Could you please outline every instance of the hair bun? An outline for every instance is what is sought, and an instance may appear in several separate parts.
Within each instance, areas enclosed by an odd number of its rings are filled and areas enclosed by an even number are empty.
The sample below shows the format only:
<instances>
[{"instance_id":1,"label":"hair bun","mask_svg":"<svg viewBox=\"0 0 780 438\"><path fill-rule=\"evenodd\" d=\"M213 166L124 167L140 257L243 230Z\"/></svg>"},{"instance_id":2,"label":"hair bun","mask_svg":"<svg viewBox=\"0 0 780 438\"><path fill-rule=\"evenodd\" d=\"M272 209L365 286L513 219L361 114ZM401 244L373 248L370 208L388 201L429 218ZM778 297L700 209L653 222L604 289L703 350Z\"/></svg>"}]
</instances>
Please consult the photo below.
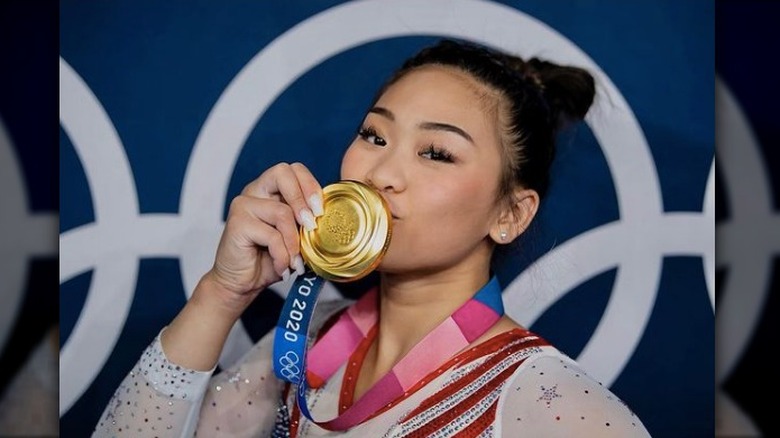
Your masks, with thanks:
<instances>
[{"instance_id":1,"label":"hair bun","mask_svg":"<svg viewBox=\"0 0 780 438\"><path fill-rule=\"evenodd\" d=\"M551 109L556 126L560 127L583 119L592 105L595 95L595 82L593 76L585 70L577 67L560 65L536 58L532 58L526 62L522 73L525 78L540 87L543 95Z\"/></svg>"}]
</instances>

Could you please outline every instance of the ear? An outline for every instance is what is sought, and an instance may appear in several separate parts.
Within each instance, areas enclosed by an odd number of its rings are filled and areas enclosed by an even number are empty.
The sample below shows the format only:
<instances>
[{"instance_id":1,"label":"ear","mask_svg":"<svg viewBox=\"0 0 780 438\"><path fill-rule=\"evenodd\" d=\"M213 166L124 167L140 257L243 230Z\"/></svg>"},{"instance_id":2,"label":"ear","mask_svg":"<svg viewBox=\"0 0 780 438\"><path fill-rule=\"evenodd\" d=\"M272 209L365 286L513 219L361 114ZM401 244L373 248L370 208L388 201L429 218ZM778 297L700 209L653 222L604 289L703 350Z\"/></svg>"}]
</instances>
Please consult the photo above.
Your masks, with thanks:
<instances>
[{"instance_id":1,"label":"ear","mask_svg":"<svg viewBox=\"0 0 780 438\"><path fill-rule=\"evenodd\" d=\"M530 189L516 188L510 196L509 200L504 202L504 206L500 210L496 221L490 229L490 237L498 244L507 244L513 241L527 229L537 212L540 200L537 191Z\"/></svg>"}]
</instances>

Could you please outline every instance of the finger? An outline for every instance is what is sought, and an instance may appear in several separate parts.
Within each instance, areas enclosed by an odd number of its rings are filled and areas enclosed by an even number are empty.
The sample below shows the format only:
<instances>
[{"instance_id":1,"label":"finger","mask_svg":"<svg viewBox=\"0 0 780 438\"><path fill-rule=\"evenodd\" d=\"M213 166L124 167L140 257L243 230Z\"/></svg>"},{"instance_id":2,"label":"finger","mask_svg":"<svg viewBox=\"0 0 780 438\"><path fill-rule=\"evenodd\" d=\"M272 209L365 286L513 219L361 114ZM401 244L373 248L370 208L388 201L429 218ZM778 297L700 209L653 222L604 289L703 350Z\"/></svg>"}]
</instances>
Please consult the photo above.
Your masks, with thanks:
<instances>
[{"instance_id":1,"label":"finger","mask_svg":"<svg viewBox=\"0 0 780 438\"><path fill-rule=\"evenodd\" d=\"M277 187L275 174L278 173L280 167L287 166L287 163L280 163L266 170L258 177L245 186L240 194L265 199L281 200L281 196Z\"/></svg>"},{"instance_id":2,"label":"finger","mask_svg":"<svg viewBox=\"0 0 780 438\"><path fill-rule=\"evenodd\" d=\"M280 195L284 201L292 208L298 223L310 231L317 228L315 217L306 201L304 193L298 181L297 176L291 165L286 163L282 163L277 165L265 172L255 181L246 186L242 194L255 197L268 199Z\"/></svg>"},{"instance_id":3,"label":"finger","mask_svg":"<svg viewBox=\"0 0 780 438\"><path fill-rule=\"evenodd\" d=\"M228 219L226 228L239 248L265 248L272 261L274 271L278 276L285 277L285 271L289 276L289 269L291 258L284 238L279 230L273 226L258 219L243 209L232 214Z\"/></svg>"},{"instance_id":4,"label":"finger","mask_svg":"<svg viewBox=\"0 0 780 438\"><path fill-rule=\"evenodd\" d=\"M296 176L304 196L308 205L315 217L322 216L323 212L322 187L306 166L301 163L293 163L290 166Z\"/></svg>"},{"instance_id":5,"label":"finger","mask_svg":"<svg viewBox=\"0 0 780 438\"><path fill-rule=\"evenodd\" d=\"M270 225L276 229L284 239L285 246L290 254L295 256L299 251L299 243L298 230L294 215L291 207L284 203L277 201L256 198L249 196L239 195L233 201L231 205L231 213L240 214L244 214L254 220L258 220Z\"/></svg>"},{"instance_id":6,"label":"finger","mask_svg":"<svg viewBox=\"0 0 780 438\"><path fill-rule=\"evenodd\" d=\"M290 258L288 266L294 269L300 274L303 268L303 262L299 254L300 250L298 229L292 209L289 205L277 201L255 198L248 196L239 196L234 199L231 209L235 208L238 212L242 212L255 220L259 220L270 225L276 229L282 237L286 248Z\"/></svg>"}]
</instances>

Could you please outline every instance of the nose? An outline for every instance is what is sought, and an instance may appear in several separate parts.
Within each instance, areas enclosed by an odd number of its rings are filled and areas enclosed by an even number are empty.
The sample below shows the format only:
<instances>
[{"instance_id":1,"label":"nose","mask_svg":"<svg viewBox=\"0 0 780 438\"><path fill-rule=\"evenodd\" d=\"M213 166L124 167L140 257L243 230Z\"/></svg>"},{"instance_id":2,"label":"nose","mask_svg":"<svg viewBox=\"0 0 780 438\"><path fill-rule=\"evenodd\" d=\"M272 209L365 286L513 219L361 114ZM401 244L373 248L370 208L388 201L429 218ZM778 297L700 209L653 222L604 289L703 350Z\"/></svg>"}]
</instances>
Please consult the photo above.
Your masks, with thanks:
<instances>
[{"instance_id":1,"label":"nose","mask_svg":"<svg viewBox=\"0 0 780 438\"><path fill-rule=\"evenodd\" d=\"M403 191L406 187L406 183L405 168L402 155L403 151L398 148L388 148L385 153L378 157L367 170L365 177L367 184L382 192L390 193Z\"/></svg>"}]
</instances>

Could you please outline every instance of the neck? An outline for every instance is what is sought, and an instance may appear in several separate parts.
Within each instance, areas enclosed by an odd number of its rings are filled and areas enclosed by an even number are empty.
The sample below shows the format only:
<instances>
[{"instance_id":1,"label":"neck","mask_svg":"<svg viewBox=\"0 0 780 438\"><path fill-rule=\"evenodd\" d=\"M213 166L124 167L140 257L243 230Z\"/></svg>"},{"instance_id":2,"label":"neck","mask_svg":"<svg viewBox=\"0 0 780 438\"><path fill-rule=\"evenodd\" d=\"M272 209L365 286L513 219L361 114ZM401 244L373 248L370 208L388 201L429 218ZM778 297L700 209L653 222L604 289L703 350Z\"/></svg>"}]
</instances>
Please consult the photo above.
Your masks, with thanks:
<instances>
[{"instance_id":1,"label":"neck","mask_svg":"<svg viewBox=\"0 0 780 438\"><path fill-rule=\"evenodd\" d=\"M468 270L461 272L444 272L434 275L399 275L383 274L382 278L379 301L379 323L376 341L371 350L376 373L380 376L388 371L431 331L471 298L477 290L484 286L489 280L488 268L480 271Z\"/></svg>"}]
</instances>

